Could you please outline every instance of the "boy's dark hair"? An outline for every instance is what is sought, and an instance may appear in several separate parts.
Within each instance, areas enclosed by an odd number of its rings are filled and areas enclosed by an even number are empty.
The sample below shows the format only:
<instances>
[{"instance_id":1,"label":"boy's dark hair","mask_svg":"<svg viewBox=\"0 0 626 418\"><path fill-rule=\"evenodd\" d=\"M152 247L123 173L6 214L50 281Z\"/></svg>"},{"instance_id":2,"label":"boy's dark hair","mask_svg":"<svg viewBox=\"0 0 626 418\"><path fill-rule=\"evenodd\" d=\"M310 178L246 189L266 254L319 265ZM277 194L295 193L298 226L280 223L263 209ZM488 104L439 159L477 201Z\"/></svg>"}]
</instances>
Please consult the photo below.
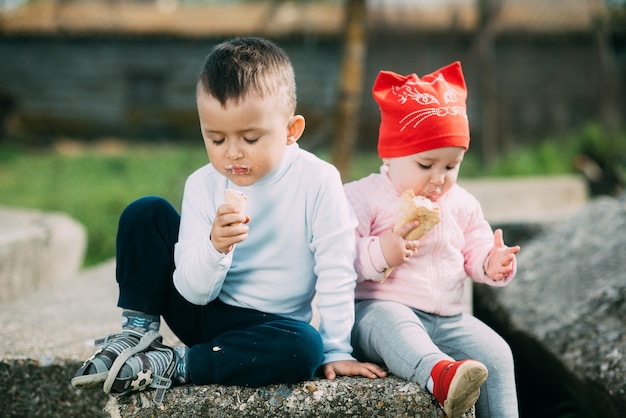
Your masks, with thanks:
<instances>
[{"instance_id":1,"label":"boy's dark hair","mask_svg":"<svg viewBox=\"0 0 626 418\"><path fill-rule=\"evenodd\" d=\"M224 106L229 99L237 102L250 94L256 94L262 97L268 94L280 93L283 88L287 98L287 108L291 113L295 112L296 104L296 95L295 76L290 59L282 49L270 41L265 39L254 37L238 37L216 45L206 59L199 77L198 82L205 92L217 99Z\"/></svg>"}]
</instances>

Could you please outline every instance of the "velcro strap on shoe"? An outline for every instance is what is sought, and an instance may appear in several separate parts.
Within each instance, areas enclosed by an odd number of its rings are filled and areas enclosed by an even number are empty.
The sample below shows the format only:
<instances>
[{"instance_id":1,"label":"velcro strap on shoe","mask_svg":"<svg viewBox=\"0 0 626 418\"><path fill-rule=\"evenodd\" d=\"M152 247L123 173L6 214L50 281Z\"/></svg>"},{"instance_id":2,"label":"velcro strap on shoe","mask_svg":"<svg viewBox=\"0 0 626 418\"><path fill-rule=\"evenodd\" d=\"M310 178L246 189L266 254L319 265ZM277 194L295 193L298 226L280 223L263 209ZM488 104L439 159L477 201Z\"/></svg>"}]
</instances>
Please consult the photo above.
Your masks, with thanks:
<instances>
[{"instance_id":1,"label":"velcro strap on shoe","mask_svg":"<svg viewBox=\"0 0 626 418\"><path fill-rule=\"evenodd\" d=\"M171 386L172 382L171 377L174 373L176 366L176 355L171 348L165 346L156 341L152 346L152 347L160 351L168 352L172 357L167 367L162 376L154 376L150 387L156 388L153 400L155 404L160 405L163 401L166 390Z\"/></svg>"},{"instance_id":2,"label":"velcro strap on shoe","mask_svg":"<svg viewBox=\"0 0 626 418\"><path fill-rule=\"evenodd\" d=\"M171 386L172 380L159 376L153 376L153 380L149 387L156 388L153 400L155 404L160 405L163 401L166 390Z\"/></svg>"},{"instance_id":3,"label":"velcro strap on shoe","mask_svg":"<svg viewBox=\"0 0 626 418\"><path fill-rule=\"evenodd\" d=\"M143 390L143 388L150 386L155 376L153 374L150 370L150 366L149 359L142 353L137 353L136 358L140 360L141 366L141 370L133 370L134 375L122 378L118 377L112 383L110 392L120 394L125 394L131 391L139 390Z\"/></svg>"}]
</instances>

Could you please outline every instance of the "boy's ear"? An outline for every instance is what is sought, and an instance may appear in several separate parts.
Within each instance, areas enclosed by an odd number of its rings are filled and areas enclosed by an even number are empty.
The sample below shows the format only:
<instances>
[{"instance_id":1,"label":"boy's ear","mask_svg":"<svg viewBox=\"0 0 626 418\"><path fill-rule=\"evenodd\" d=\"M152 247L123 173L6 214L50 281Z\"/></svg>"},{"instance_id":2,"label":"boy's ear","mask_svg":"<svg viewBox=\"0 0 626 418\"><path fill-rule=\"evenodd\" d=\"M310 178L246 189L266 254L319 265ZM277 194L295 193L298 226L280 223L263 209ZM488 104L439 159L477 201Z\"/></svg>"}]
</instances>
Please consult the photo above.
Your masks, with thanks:
<instances>
[{"instance_id":1,"label":"boy's ear","mask_svg":"<svg viewBox=\"0 0 626 418\"><path fill-rule=\"evenodd\" d=\"M301 115L295 115L289 120L288 128L287 145L290 145L294 143L300 138L304 131L305 127L305 118Z\"/></svg>"}]
</instances>

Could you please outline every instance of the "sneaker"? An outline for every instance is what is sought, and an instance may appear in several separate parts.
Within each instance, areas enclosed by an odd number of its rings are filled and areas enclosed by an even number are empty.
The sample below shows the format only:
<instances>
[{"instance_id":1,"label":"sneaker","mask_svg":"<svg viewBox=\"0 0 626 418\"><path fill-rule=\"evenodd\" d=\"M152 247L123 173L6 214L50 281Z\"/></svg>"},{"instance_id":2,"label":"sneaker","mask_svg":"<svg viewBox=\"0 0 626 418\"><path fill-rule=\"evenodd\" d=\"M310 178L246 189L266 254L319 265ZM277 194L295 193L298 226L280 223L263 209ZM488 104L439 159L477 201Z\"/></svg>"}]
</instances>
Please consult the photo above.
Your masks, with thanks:
<instances>
[{"instance_id":1,"label":"sneaker","mask_svg":"<svg viewBox=\"0 0 626 418\"><path fill-rule=\"evenodd\" d=\"M433 390L433 394L442 407L448 418L460 418L469 408L475 404L480 394L480 387L486 380L488 373L487 368L481 363L474 360L452 361L443 360L437 363L433 368L431 375L434 385Z\"/></svg>"},{"instance_id":2,"label":"sneaker","mask_svg":"<svg viewBox=\"0 0 626 418\"><path fill-rule=\"evenodd\" d=\"M132 392L141 391L147 388L155 388L154 400L155 404L161 404L166 390L172 385L174 379L176 384L186 383L183 377L176 374L179 355L176 354L176 349L162 344L159 340L155 340L146 350L130 355L124 353L120 354L112 366L102 388L105 393L122 395Z\"/></svg>"},{"instance_id":3,"label":"sneaker","mask_svg":"<svg viewBox=\"0 0 626 418\"><path fill-rule=\"evenodd\" d=\"M105 382L110 369L120 354L124 352L131 353L136 353L145 350L155 339L159 337L158 333L151 331L144 333L133 330L123 330L121 333L113 334L101 339L95 340L94 345L100 347L91 357L87 359L75 374L71 381L72 386L76 388L88 389L98 387Z\"/></svg>"}]
</instances>

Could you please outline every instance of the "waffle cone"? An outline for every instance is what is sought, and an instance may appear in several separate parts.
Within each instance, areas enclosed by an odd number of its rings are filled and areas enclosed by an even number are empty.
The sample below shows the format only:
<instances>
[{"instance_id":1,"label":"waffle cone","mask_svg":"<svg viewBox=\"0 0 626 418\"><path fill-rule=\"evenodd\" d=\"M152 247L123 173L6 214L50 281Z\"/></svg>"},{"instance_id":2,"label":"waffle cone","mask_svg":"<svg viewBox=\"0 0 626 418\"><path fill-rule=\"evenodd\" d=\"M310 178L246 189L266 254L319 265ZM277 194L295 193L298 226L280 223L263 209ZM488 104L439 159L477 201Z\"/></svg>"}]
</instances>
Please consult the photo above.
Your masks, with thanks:
<instances>
[{"instance_id":1,"label":"waffle cone","mask_svg":"<svg viewBox=\"0 0 626 418\"><path fill-rule=\"evenodd\" d=\"M412 190L407 190L401 196L401 200L399 210L394 227L394 232L406 224L416 220L419 221L419 225L403 237L408 240L417 240L421 238L433 229L441 220L440 214L438 208L432 209L428 207L424 206L424 204L430 205L430 200L416 196ZM393 269L393 267L385 269L385 274L381 282L382 283L385 281Z\"/></svg>"},{"instance_id":2,"label":"waffle cone","mask_svg":"<svg viewBox=\"0 0 626 418\"><path fill-rule=\"evenodd\" d=\"M419 225L403 237L408 240L415 240L419 239L432 230L441 220L440 214L438 209L431 209L420 204L419 200L415 195L412 190L408 190L401 195L400 207L394 227L394 231L406 224L415 220L419 221Z\"/></svg>"},{"instance_id":3,"label":"waffle cone","mask_svg":"<svg viewBox=\"0 0 626 418\"><path fill-rule=\"evenodd\" d=\"M224 189L224 197L225 203L231 205L236 206L239 210L242 215L245 211L246 203L248 198L245 194L239 191L232 189Z\"/></svg>"}]
</instances>

